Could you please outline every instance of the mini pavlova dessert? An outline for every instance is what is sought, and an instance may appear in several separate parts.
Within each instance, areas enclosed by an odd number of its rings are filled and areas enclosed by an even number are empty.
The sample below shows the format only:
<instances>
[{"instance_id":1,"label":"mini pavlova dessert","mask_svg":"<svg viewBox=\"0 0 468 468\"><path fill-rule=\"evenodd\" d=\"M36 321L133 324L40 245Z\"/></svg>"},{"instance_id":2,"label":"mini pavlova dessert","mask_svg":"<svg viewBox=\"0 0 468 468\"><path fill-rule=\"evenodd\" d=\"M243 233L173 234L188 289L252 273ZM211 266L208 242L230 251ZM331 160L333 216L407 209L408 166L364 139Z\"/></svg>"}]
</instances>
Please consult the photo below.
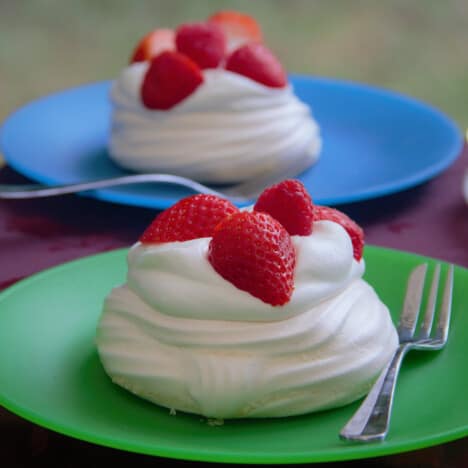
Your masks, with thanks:
<instances>
[{"instance_id":1,"label":"mini pavlova dessert","mask_svg":"<svg viewBox=\"0 0 468 468\"><path fill-rule=\"evenodd\" d=\"M321 146L319 128L311 113L311 109L297 98L281 63L263 43L260 29L253 17L233 11L224 11L213 15L205 22L181 24L176 30L160 29L150 32L139 42L128 65L114 82L111 89L112 122L109 145L109 156L116 164L132 171L143 172L155 171L175 174L213 183L237 182L285 167L298 160L311 165L317 160Z\"/></svg>"},{"instance_id":2,"label":"mini pavlova dessert","mask_svg":"<svg viewBox=\"0 0 468 468\"><path fill-rule=\"evenodd\" d=\"M388 311L373 289L362 277L365 267L362 256L364 241L362 229L343 213L328 207L314 205L303 185L298 180L286 180L265 190L251 209L240 210L228 201L211 195L194 195L183 199L157 216L128 253L128 272L126 283L113 289L105 300L96 335L97 349L105 371L115 383L141 397L170 409L199 414L211 418L283 417L344 405L363 396L391 357L398 343L396 331Z\"/></svg>"}]
</instances>

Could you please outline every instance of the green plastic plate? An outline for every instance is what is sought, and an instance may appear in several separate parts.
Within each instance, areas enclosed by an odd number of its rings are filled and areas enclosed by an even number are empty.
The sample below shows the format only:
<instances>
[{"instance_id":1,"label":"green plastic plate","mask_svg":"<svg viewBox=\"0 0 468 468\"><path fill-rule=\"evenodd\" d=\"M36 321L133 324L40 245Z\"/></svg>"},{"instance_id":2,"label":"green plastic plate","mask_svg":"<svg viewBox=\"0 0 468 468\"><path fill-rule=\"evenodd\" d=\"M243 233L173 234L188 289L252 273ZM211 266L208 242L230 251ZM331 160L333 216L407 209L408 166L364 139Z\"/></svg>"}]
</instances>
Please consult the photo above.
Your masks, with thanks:
<instances>
[{"instance_id":1,"label":"green plastic plate","mask_svg":"<svg viewBox=\"0 0 468 468\"><path fill-rule=\"evenodd\" d=\"M390 432L386 442L362 445L339 440L338 432L357 407L357 402L342 408L303 416L279 419L226 421L222 426L211 426L204 418L180 413L171 416L168 410L149 403L112 384L101 366L94 344L94 335L103 300L111 288L125 281L127 250L118 250L81 259L44 271L18 283L0 294L0 402L5 408L34 423L64 434L93 443L129 451L179 459L240 463L292 463L332 461L373 457L418 449L468 436L468 373L466 367L468 352L468 270L460 267L455 268L455 283L452 324L448 346L440 352L411 352L405 360L398 383ZM366 250L367 278L396 317L403 299L407 275L413 266L424 260L433 266L434 260L406 253L368 246Z\"/></svg>"}]
</instances>

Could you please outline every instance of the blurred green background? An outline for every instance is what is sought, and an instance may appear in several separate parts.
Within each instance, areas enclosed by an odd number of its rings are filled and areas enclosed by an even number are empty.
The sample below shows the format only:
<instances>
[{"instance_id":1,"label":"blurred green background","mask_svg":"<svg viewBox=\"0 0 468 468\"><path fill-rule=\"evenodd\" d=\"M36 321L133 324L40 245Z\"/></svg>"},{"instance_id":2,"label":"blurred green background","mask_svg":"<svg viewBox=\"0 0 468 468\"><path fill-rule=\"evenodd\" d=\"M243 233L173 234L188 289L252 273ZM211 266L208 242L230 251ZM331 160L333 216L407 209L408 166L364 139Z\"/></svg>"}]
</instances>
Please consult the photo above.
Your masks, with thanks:
<instances>
[{"instance_id":1,"label":"blurred green background","mask_svg":"<svg viewBox=\"0 0 468 468\"><path fill-rule=\"evenodd\" d=\"M173 27L182 22L201 20L214 11L225 8L237 9L254 15L263 28L267 44L273 49L290 72L341 78L373 84L408 94L437 106L456 120L463 130L468 126L468 0L462 0L282 0L243 0L233 1L209 0L109 1L78 0L72 1L46 0L26 1L0 0L0 122L17 107L39 96L83 83L114 78L126 64L133 47L141 36L155 27Z\"/></svg>"}]
</instances>

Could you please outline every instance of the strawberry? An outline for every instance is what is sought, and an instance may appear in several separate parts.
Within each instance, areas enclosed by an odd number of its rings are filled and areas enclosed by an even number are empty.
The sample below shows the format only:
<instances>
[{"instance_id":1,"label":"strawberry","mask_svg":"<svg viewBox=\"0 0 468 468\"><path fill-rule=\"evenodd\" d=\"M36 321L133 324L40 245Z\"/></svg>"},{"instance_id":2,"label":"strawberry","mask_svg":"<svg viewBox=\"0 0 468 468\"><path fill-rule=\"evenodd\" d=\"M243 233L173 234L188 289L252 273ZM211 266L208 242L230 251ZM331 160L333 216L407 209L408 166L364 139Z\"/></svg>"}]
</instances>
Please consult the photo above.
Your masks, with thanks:
<instances>
[{"instance_id":1,"label":"strawberry","mask_svg":"<svg viewBox=\"0 0 468 468\"><path fill-rule=\"evenodd\" d=\"M198 194L184 198L169 208L159 214L148 227L141 236L139 240L143 243L156 243L180 241L185 241L202 237L212 237L215 226L223 219L228 216L239 211L237 207L227 200L213 195Z\"/></svg>"},{"instance_id":2,"label":"strawberry","mask_svg":"<svg viewBox=\"0 0 468 468\"><path fill-rule=\"evenodd\" d=\"M243 75L253 80L270 87L279 88L286 86L287 82L286 74L281 64L269 49L262 44L258 43L248 43L238 48L228 57L225 68L230 71Z\"/></svg>"},{"instance_id":3,"label":"strawberry","mask_svg":"<svg viewBox=\"0 0 468 468\"><path fill-rule=\"evenodd\" d=\"M165 51L153 58L143 80L141 88L141 96L143 104L150 109L158 109L165 110L170 109L190 95L203 81L203 76L197 64L183 54L172 51Z\"/></svg>"},{"instance_id":4,"label":"strawberry","mask_svg":"<svg viewBox=\"0 0 468 468\"><path fill-rule=\"evenodd\" d=\"M310 196L301 182L297 180L289 179L283 181L264 190L259 197L254 207L254 211L261 211L269 214L283 225L290 235L299 235L303 236L310 235L312 231L314 213L312 201Z\"/></svg>"},{"instance_id":5,"label":"strawberry","mask_svg":"<svg viewBox=\"0 0 468 468\"><path fill-rule=\"evenodd\" d=\"M211 15L208 19L209 22L216 24L221 27L228 41L228 49L232 50L248 42L262 42L262 34L260 26L254 18L247 14L231 10L224 10Z\"/></svg>"},{"instance_id":6,"label":"strawberry","mask_svg":"<svg viewBox=\"0 0 468 468\"><path fill-rule=\"evenodd\" d=\"M203 69L208 68L216 68L225 57L226 41L225 36L221 28L216 23L187 23L177 27L175 39L177 50L191 58L195 62Z\"/></svg>"},{"instance_id":7,"label":"strawberry","mask_svg":"<svg viewBox=\"0 0 468 468\"><path fill-rule=\"evenodd\" d=\"M217 225L209 246L208 259L215 270L224 278L238 288L274 306L284 304L290 300L294 286L295 250L289 235L282 225L268 214L254 211L241 211L223 220Z\"/></svg>"},{"instance_id":8,"label":"strawberry","mask_svg":"<svg viewBox=\"0 0 468 468\"><path fill-rule=\"evenodd\" d=\"M361 227L358 225L344 213L338 210L329 207L316 205L314 208L314 221L329 220L338 223L346 230L352 241L354 258L358 261L362 259L364 244L364 233Z\"/></svg>"},{"instance_id":9,"label":"strawberry","mask_svg":"<svg viewBox=\"0 0 468 468\"><path fill-rule=\"evenodd\" d=\"M153 57L166 50L175 50L174 31L170 29L156 29L144 36L139 42L134 50L129 63L131 63L149 60Z\"/></svg>"}]
</instances>

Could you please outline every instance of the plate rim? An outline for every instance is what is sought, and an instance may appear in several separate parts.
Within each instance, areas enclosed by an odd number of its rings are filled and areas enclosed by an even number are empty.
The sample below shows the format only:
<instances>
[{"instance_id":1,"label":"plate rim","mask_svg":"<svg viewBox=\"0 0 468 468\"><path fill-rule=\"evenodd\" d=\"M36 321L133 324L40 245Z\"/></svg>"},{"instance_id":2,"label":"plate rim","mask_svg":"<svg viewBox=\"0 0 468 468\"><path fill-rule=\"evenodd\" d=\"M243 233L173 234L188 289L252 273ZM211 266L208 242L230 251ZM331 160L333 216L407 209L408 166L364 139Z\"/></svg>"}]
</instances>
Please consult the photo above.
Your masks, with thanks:
<instances>
[{"instance_id":1,"label":"plate rim","mask_svg":"<svg viewBox=\"0 0 468 468\"><path fill-rule=\"evenodd\" d=\"M160 444L150 447L142 447L139 443L118 440L98 434L67 426L48 420L35 411L29 410L25 407L17 404L8 398L0 390L0 405L22 418L35 424L61 434L96 445L145 455L165 457L173 459L208 462L269 464L334 462L372 458L388 455L393 455L430 447L463 438L468 436L468 425L440 432L431 436L420 437L416 440L399 441L392 443L385 442L379 445L362 445L343 442L344 450L340 452L338 448L329 448L323 451L289 453L283 456L260 453L228 453L222 450L215 453L199 450L166 447ZM0 304L10 296L38 281L45 279L50 275L54 275L73 268L77 265L99 261L103 258L125 256L130 247L122 247L116 249L84 256L44 269L22 279L0 292ZM403 250L373 245L366 245L367 251L374 255L381 253L385 255L396 255L408 259L412 262L423 261L440 262L447 266L447 261ZM455 264L455 271L459 270L465 275L468 270L463 266Z\"/></svg>"},{"instance_id":2,"label":"plate rim","mask_svg":"<svg viewBox=\"0 0 468 468\"><path fill-rule=\"evenodd\" d=\"M367 93L396 101L401 105L409 104L415 107L420 111L430 114L432 119L436 119L442 124L450 136L450 145L446 148L444 157L432 164L408 176L379 184L377 188L367 187L362 188L350 195L345 194L316 198L321 204L338 205L370 200L404 191L422 184L437 176L453 164L461 154L464 142L463 133L458 123L445 112L434 105L417 98L392 89L363 82L317 75L312 75L296 73L288 73L293 85L300 82L310 86L315 84L351 90L355 92ZM9 129L14 126L16 118L31 107L68 93L89 89L95 89L99 87L108 90L115 79L86 82L80 85L66 88L38 97L24 104L9 114L1 124L0 129L0 148L8 165L17 172L30 179L48 186L58 183L55 177L39 174L10 154L7 141ZM123 194L110 188L81 193L77 195L110 203L154 209L167 209L175 200L136 194Z\"/></svg>"}]
</instances>

